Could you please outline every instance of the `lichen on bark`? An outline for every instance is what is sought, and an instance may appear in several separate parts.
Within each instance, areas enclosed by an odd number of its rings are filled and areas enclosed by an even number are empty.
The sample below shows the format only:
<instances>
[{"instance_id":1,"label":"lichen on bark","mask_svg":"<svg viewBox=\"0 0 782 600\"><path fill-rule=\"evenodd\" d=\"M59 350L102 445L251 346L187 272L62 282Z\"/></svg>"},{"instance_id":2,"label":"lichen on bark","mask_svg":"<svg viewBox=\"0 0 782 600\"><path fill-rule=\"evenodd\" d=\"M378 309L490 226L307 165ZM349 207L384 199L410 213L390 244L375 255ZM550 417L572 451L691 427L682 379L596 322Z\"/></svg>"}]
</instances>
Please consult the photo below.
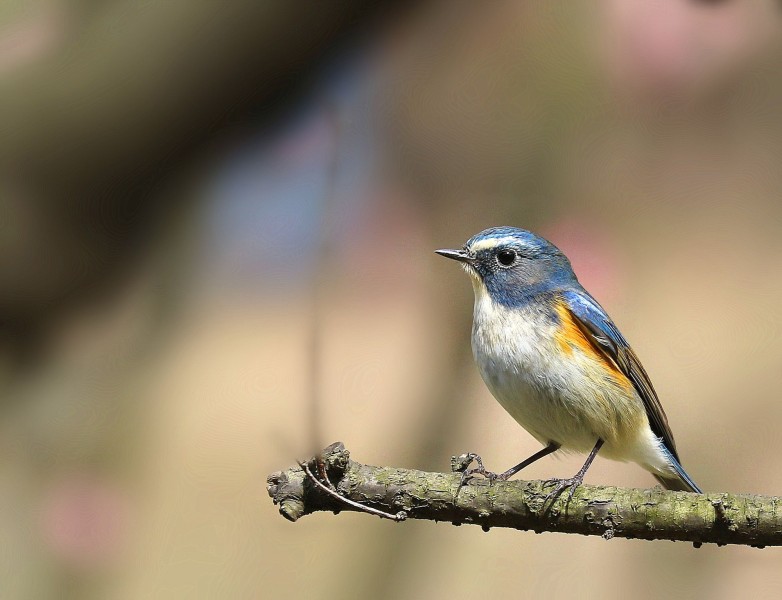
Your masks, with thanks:
<instances>
[{"instance_id":1,"label":"lichen on bark","mask_svg":"<svg viewBox=\"0 0 782 600\"><path fill-rule=\"evenodd\" d=\"M579 486L570 500L567 493L553 499L548 498L549 490L542 481L501 481L473 480L459 489L461 476L457 473L436 473L388 467L375 467L354 461L342 443L336 442L308 461L314 477L324 470L338 495L391 515L398 515L402 510L407 518L424 519L459 524L477 524L487 530L496 527L602 536L607 539L619 537L653 540L689 541L698 546L703 543L738 544L755 546L782 545L782 511L778 498L724 493L699 494L652 489L645 490L585 485ZM347 504L333 493L325 493L299 465L268 476L268 492L284 517L292 521L318 511L361 511L359 507Z\"/></svg>"}]
</instances>

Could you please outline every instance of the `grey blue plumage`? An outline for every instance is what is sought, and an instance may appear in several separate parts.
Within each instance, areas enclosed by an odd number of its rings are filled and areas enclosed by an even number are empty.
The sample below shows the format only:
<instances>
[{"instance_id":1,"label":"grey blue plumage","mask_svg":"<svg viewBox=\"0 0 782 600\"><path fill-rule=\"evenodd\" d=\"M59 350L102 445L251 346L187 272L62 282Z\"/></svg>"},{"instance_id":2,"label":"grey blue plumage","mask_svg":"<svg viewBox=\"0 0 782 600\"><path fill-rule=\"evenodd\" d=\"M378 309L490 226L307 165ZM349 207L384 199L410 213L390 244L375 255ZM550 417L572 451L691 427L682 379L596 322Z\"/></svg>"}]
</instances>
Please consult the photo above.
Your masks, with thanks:
<instances>
[{"instance_id":1,"label":"grey blue plumage","mask_svg":"<svg viewBox=\"0 0 782 600\"><path fill-rule=\"evenodd\" d=\"M504 480L537 459L558 450L591 453L584 466L574 478L560 481L557 491L571 485L571 492L580 482L595 455L637 463L652 473L666 488L701 492L682 467L668 422L649 377L627 341L597 301L580 285L566 256L550 242L526 230L510 227L493 227L474 236L459 250L437 250L439 254L460 261L472 279L475 300L472 340L474 357L487 387L512 417L545 446L543 450L500 475L485 471L480 463L473 471Z\"/></svg>"}]
</instances>

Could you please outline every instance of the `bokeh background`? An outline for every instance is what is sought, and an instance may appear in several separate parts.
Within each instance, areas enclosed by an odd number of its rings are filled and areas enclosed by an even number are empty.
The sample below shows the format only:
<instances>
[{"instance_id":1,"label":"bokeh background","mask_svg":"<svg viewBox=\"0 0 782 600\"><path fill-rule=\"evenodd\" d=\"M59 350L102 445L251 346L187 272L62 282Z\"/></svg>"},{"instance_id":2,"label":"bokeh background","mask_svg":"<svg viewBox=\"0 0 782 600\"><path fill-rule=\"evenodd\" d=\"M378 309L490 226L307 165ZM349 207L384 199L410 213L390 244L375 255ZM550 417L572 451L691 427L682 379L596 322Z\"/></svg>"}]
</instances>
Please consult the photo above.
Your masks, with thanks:
<instances>
[{"instance_id":1,"label":"bokeh background","mask_svg":"<svg viewBox=\"0 0 782 600\"><path fill-rule=\"evenodd\" d=\"M468 344L473 292L461 271L431 250L457 246L484 227L505 224L534 229L568 252L582 281L612 314L648 368L668 414L686 468L705 490L779 494L782 405L782 9L776 0L702 2L690 0L335 2L22 0L0 5L0 598L238 598L709 597L778 597L782 586L781 551L535 534L418 522L397 525L359 514L314 515L292 525L281 518L266 495L265 476L338 439L362 462L446 471L451 454L478 450L493 470L504 470L539 447L490 397L473 366ZM636 466L596 460L589 482L646 487L655 481ZM523 474L530 478L573 475L583 460L578 456L540 461Z\"/></svg>"}]
</instances>

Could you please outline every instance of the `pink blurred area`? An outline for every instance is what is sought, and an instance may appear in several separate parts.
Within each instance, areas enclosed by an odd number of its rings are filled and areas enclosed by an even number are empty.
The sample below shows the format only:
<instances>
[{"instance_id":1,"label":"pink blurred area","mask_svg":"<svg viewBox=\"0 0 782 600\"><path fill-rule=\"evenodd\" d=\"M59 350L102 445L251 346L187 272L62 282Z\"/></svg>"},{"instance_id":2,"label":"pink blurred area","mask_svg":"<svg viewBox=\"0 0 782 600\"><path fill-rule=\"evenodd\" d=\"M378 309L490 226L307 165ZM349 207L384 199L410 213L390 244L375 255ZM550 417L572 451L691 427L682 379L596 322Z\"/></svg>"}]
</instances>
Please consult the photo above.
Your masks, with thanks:
<instances>
[{"instance_id":1,"label":"pink blurred area","mask_svg":"<svg viewBox=\"0 0 782 600\"><path fill-rule=\"evenodd\" d=\"M560 218L541 230L540 234L547 238L560 248L568 257L582 285L603 302L609 303L621 298L626 279L623 268L621 257L616 247L611 247L614 236L610 229L592 221L589 216L576 214L574 217Z\"/></svg>"},{"instance_id":2,"label":"pink blurred area","mask_svg":"<svg viewBox=\"0 0 782 600\"><path fill-rule=\"evenodd\" d=\"M282 519L265 494L265 476L339 439L360 462L446 471L451 454L478 451L492 470L503 470L539 448L492 398L474 369L469 346L472 293L465 275L432 250L457 246L485 227L514 224L548 237L568 255L580 280L611 314L643 361L663 402L687 470L705 490L779 494L782 478L775 463L782 377L782 177L778 166L782 150L782 12L777 2L427 2L370 16L360 11L327 57L303 55L327 33L302 37L303 7L259 30L264 43L256 49L240 17L213 31L225 14L193 4L99 7L41 0L36 10L0 9L0 87L0 113L57 98L57 109L6 126L14 144L0 142L0 204L9 216L0 226L0 379L3 383L0 488L0 597L246 598L468 598L486 596L773 598L782 583L776 551L532 534L419 522L396 525L356 514L318 514L292 524ZM651 488L655 481L637 466L597 459L587 478L590 483ZM538 461L523 478L571 476L583 462L581 456ZM291 79L268 100L247 100L284 76ZM215 68L227 46L230 67ZM259 76L260 57L275 63ZM121 37L138 25L139 37Z\"/></svg>"},{"instance_id":3,"label":"pink blurred area","mask_svg":"<svg viewBox=\"0 0 782 600\"><path fill-rule=\"evenodd\" d=\"M679 2L632 0L610 0L602 3L603 18L601 28L603 48L602 59L619 92L632 92L632 100L642 105L659 103L660 99L679 96L684 100L696 98L736 76L748 63L767 52L773 46L776 33L779 6L772 2L747 3L743 2L715 2L701 1Z\"/></svg>"},{"instance_id":4,"label":"pink blurred area","mask_svg":"<svg viewBox=\"0 0 782 600\"><path fill-rule=\"evenodd\" d=\"M44 494L40 520L40 534L52 556L66 567L81 571L92 572L105 569L117 562L119 549L127 545L128 525L127 507L128 501L123 492L107 482L88 474L72 474L53 484L47 498Z\"/></svg>"}]
</instances>

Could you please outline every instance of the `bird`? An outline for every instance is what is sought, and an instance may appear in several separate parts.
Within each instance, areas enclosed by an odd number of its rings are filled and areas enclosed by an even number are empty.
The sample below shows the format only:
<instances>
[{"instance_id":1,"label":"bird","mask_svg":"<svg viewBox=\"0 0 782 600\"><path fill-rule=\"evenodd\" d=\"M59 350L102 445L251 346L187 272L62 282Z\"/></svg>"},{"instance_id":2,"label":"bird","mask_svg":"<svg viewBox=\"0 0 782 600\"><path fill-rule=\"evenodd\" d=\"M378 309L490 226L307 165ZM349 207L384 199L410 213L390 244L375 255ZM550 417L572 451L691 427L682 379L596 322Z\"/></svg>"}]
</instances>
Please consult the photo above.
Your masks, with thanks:
<instances>
[{"instance_id":1,"label":"bird","mask_svg":"<svg viewBox=\"0 0 782 600\"><path fill-rule=\"evenodd\" d=\"M487 471L479 454L465 454L460 485L478 475L503 482L536 461L559 450L589 455L580 470L571 478L546 480L555 487L549 496L557 496L570 487L570 499L597 455L615 460L634 462L652 474L666 489L703 493L682 467L668 420L650 379L635 352L604 309L579 282L568 258L551 242L527 230L506 226L489 228L473 236L459 249L439 249L435 253L461 263L473 283L474 305L471 341L474 359L484 383L503 408L544 447L540 451L500 474ZM467 469L473 461L477 466Z\"/></svg>"}]
</instances>

